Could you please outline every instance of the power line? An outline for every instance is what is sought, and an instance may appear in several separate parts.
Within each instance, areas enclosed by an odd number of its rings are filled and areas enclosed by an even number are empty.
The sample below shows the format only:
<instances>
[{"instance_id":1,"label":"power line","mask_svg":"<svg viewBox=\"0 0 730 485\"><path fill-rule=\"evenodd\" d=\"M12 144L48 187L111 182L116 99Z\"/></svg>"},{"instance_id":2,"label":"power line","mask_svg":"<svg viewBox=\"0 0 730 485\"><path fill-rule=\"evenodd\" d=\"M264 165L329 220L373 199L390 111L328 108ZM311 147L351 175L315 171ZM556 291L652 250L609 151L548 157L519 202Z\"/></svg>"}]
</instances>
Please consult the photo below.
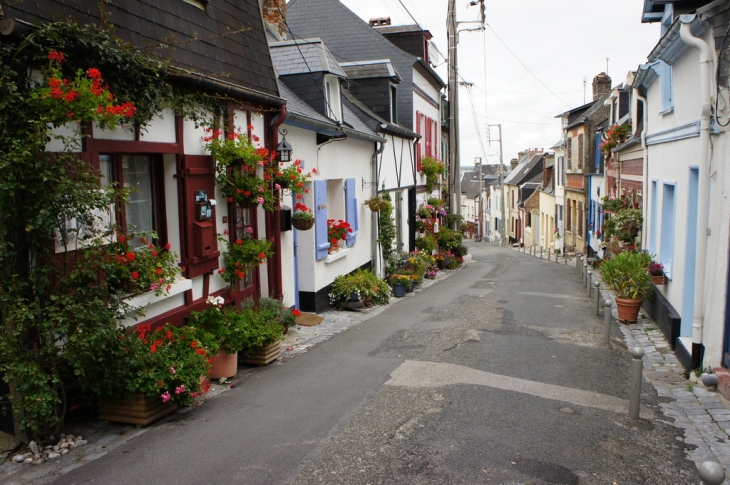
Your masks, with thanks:
<instances>
[{"instance_id":1,"label":"power line","mask_svg":"<svg viewBox=\"0 0 730 485\"><path fill-rule=\"evenodd\" d=\"M559 100L565 104L570 108L573 108L570 104L566 102L555 93L536 76L516 55L499 36L490 24L484 24L489 27L495 36L500 42L515 59L549 92Z\"/></svg>"}]
</instances>

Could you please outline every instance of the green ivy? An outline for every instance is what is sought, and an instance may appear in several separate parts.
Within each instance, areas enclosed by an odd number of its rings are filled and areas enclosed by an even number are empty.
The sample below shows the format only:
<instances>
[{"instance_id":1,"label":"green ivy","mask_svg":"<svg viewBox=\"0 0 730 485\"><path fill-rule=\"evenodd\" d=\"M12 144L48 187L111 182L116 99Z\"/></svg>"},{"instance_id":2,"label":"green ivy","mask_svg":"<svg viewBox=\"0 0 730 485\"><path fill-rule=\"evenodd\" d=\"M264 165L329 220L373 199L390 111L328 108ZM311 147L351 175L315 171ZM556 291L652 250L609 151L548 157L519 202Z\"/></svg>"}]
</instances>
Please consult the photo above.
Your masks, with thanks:
<instances>
[{"instance_id":1,"label":"green ivy","mask_svg":"<svg viewBox=\"0 0 730 485\"><path fill-rule=\"evenodd\" d=\"M393 211L392 200L390 194L383 189L380 193L382 199L388 203L382 205L378 214L378 224L379 234L377 239L381 246L386 269L386 273L390 274L396 267L397 263L396 232L395 222L392 217Z\"/></svg>"}]
</instances>

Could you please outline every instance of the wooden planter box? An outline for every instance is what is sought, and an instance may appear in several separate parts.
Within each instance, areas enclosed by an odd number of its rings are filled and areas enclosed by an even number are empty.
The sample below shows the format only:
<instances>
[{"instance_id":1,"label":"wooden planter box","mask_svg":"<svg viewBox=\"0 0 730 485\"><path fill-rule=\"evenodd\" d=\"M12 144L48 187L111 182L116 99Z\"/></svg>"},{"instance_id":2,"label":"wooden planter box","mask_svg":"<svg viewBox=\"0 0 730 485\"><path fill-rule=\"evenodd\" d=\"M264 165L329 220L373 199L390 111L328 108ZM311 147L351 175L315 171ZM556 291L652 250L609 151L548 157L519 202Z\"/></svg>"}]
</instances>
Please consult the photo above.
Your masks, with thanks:
<instances>
[{"instance_id":1,"label":"wooden planter box","mask_svg":"<svg viewBox=\"0 0 730 485\"><path fill-rule=\"evenodd\" d=\"M159 396L146 396L140 393L135 393L131 398L123 399L113 403L109 403L101 404L98 417L101 420L133 424L144 426L153 422L176 410L177 406L170 403L163 403Z\"/></svg>"},{"instance_id":2,"label":"wooden planter box","mask_svg":"<svg viewBox=\"0 0 730 485\"><path fill-rule=\"evenodd\" d=\"M253 347L252 352L245 362L249 364L260 365L267 365L277 359L281 354L281 340L266 346Z\"/></svg>"}]
</instances>

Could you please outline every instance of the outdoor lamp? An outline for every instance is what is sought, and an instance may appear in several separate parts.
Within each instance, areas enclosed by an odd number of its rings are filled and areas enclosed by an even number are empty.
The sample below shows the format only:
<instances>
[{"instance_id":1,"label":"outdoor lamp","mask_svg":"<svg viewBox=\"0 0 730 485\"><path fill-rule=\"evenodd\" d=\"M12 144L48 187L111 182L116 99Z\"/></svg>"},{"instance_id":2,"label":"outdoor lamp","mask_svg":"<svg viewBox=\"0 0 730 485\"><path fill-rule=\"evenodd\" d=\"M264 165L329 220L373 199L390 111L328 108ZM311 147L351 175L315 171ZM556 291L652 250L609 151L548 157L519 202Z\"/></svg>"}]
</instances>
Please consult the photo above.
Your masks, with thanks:
<instances>
[{"instance_id":1,"label":"outdoor lamp","mask_svg":"<svg viewBox=\"0 0 730 485\"><path fill-rule=\"evenodd\" d=\"M287 134L287 130L283 129L281 133L282 135L282 139L278 145L276 150L277 152L277 162L287 162L291 161L291 155L293 151L292 147L286 139L285 136Z\"/></svg>"}]
</instances>

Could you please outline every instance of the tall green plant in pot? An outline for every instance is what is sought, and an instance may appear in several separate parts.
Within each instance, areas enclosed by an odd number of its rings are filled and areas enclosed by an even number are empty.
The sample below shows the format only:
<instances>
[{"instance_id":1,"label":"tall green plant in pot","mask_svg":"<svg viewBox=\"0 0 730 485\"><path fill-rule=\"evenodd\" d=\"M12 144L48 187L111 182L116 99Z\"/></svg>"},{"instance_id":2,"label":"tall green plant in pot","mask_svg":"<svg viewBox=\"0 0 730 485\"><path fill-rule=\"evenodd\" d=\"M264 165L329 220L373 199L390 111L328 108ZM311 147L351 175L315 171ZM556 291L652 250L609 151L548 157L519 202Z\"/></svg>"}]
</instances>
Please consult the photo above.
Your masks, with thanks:
<instances>
[{"instance_id":1,"label":"tall green plant in pot","mask_svg":"<svg viewBox=\"0 0 730 485\"><path fill-rule=\"evenodd\" d=\"M639 310L644 299L649 298L654 290L650 276L647 272L645 258L642 254L631 251L624 251L615 257L603 262L600 268L602 281L617 294L615 298L619 315L619 320L628 323L636 322Z\"/></svg>"}]
</instances>

